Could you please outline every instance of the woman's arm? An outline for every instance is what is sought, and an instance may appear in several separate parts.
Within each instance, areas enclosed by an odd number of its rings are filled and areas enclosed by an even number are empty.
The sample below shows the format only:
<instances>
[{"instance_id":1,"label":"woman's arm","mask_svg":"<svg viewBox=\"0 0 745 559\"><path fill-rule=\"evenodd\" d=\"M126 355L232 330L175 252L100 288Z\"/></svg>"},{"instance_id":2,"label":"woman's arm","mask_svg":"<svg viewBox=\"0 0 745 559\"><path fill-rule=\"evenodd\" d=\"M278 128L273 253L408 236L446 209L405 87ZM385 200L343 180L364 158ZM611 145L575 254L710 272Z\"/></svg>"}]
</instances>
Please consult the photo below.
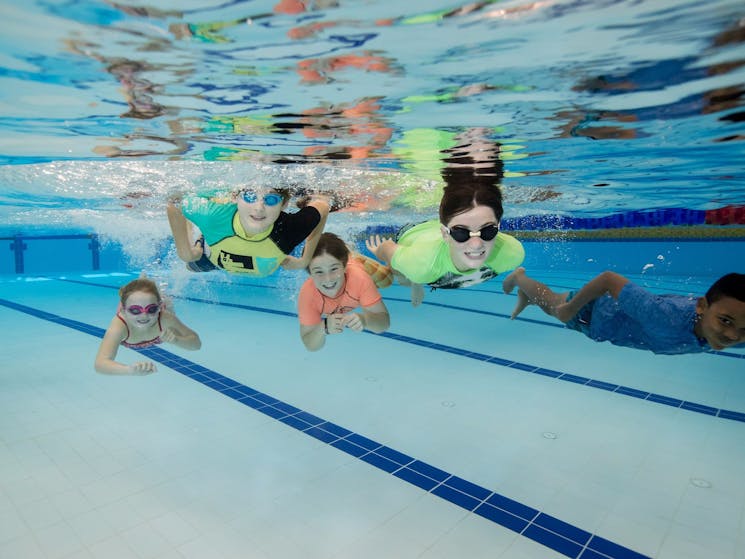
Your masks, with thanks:
<instances>
[{"instance_id":1,"label":"woman's arm","mask_svg":"<svg viewBox=\"0 0 745 559\"><path fill-rule=\"evenodd\" d=\"M114 317L109 327L104 335L95 359L94 366L96 371L103 374L118 375L145 375L155 372L157 369L152 361L145 361L137 362L131 365L125 365L116 361L115 360L120 342L126 338L126 330L124 325L118 317Z\"/></svg>"}]
</instances>

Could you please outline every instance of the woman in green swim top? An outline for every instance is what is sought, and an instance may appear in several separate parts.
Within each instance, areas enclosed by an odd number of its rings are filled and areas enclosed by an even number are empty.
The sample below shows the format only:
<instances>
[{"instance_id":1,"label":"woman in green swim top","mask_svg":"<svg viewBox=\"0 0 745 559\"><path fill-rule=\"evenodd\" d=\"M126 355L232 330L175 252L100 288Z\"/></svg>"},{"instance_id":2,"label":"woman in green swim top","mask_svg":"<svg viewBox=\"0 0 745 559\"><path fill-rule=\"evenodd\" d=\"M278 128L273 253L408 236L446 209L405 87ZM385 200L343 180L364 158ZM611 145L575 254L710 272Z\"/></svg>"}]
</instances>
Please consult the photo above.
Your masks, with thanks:
<instances>
[{"instance_id":1,"label":"woman in green swim top","mask_svg":"<svg viewBox=\"0 0 745 559\"><path fill-rule=\"evenodd\" d=\"M444 189L439 209L439 220L430 220L405 230L395 240L374 235L367 239L366 246L376 257L390 264L402 284L412 284L412 304L417 307L423 299L423 283L435 288L459 288L480 283L519 266L524 260L524 249L518 240L499 231L499 224L503 214L501 190L492 176L469 169L451 168L442 170L447 185Z\"/></svg>"}]
</instances>

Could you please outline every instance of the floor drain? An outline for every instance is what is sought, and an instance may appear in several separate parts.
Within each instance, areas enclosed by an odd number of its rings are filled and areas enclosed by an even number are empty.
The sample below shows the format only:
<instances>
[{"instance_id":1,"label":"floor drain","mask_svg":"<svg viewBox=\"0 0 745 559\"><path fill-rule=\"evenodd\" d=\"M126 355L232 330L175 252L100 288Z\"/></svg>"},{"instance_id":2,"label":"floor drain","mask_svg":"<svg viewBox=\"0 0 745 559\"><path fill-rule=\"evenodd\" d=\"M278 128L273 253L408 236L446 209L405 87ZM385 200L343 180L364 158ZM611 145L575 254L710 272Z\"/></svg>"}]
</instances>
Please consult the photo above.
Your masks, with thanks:
<instances>
[{"instance_id":1,"label":"floor drain","mask_svg":"<svg viewBox=\"0 0 745 559\"><path fill-rule=\"evenodd\" d=\"M712 484L708 481L704 479L700 478L690 478L690 483L696 487L703 488L711 488Z\"/></svg>"},{"instance_id":2,"label":"floor drain","mask_svg":"<svg viewBox=\"0 0 745 559\"><path fill-rule=\"evenodd\" d=\"M557 434L550 432L546 431L548 432L543 432L542 435L544 438L553 440L558 438Z\"/></svg>"}]
</instances>

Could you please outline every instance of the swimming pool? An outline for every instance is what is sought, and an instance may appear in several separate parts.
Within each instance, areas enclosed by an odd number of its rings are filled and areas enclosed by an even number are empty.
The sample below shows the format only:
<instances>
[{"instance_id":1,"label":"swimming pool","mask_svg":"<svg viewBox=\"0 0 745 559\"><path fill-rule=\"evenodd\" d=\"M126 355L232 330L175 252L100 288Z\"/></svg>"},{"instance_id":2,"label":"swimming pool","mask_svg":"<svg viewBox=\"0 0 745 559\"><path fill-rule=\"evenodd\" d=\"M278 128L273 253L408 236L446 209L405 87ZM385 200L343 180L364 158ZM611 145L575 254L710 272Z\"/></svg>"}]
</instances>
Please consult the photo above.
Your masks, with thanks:
<instances>
[{"instance_id":1,"label":"swimming pool","mask_svg":"<svg viewBox=\"0 0 745 559\"><path fill-rule=\"evenodd\" d=\"M260 283L173 271L160 273L183 320L199 330L204 348L196 353L171 348L143 350L161 369L154 376L113 378L94 374L91 361L116 302L116 288L135 276L126 272L4 276L0 308L6 341L3 357L3 556L244 557L644 557L737 557L742 547L742 511L745 486L739 474L745 425L744 351L686 356L663 356L591 342L531 308L514 321L508 320L515 298L501 293L498 281L469 289L436 291L417 309L411 309L407 289L395 285L382 292L394 320L389 333L340 336L319 353L304 352L297 331L294 300L301 277L287 273ZM656 291L701 293L712 277L690 277L683 288L679 276L648 273L630 276ZM555 289L579 288L586 274L537 268L533 270ZM134 350L120 349L123 362L135 361ZM661 246L632 248L658 254Z\"/></svg>"},{"instance_id":2,"label":"swimming pool","mask_svg":"<svg viewBox=\"0 0 745 559\"><path fill-rule=\"evenodd\" d=\"M365 234L433 217L440 194L441 150L460 134L482 136L498 147L506 214L501 226L524 242L528 271L556 290L574 289L609 268L658 293L699 295L724 272L745 271L745 200L741 120L743 32L740 3L517 1L457 5L433 0L399 3L199 1L142 5L91 1L0 3L0 130L0 323L3 335L0 379L0 558L257 558L571 558L745 559L745 351L739 349L685 356L663 356L591 341L531 307L511 322L515 297L501 292L501 277L467 289L429 291L421 308L411 308L408 289L395 285L382 291L392 319L390 332L335 336L320 353L305 352L297 332L296 295L305 273L283 273L254 281L220 274L188 274L175 257L164 213L166 196L178 190L220 191L247 180L308 185L351 197L351 205L331 214L327 228L361 247ZM193 353L166 345L143 351L159 365L155 376L118 378L95 374L92 361L117 302L116 289L144 270L165 286L181 318L200 333L204 348ZM135 350L119 349L123 362L138 359Z\"/></svg>"}]
</instances>

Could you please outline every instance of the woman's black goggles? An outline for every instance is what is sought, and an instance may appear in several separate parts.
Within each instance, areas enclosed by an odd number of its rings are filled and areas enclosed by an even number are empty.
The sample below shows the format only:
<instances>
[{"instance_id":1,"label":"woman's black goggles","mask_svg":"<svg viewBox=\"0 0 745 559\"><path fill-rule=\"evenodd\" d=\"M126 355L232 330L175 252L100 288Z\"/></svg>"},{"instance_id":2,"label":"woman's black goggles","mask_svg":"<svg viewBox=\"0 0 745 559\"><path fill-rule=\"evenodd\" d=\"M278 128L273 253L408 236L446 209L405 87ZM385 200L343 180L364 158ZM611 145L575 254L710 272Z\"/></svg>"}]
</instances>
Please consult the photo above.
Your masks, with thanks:
<instances>
[{"instance_id":1,"label":"woman's black goggles","mask_svg":"<svg viewBox=\"0 0 745 559\"><path fill-rule=\"evenodd\" d=\"M456 242L461 243L468 241L472 236L479 236L484 241L489 241L495 238L499 231L499 226L495 224L488 224L477 231L473 231L461 226L457 226L450 228L446 228L447 232Z\"/></svg>"}]
</instances>

